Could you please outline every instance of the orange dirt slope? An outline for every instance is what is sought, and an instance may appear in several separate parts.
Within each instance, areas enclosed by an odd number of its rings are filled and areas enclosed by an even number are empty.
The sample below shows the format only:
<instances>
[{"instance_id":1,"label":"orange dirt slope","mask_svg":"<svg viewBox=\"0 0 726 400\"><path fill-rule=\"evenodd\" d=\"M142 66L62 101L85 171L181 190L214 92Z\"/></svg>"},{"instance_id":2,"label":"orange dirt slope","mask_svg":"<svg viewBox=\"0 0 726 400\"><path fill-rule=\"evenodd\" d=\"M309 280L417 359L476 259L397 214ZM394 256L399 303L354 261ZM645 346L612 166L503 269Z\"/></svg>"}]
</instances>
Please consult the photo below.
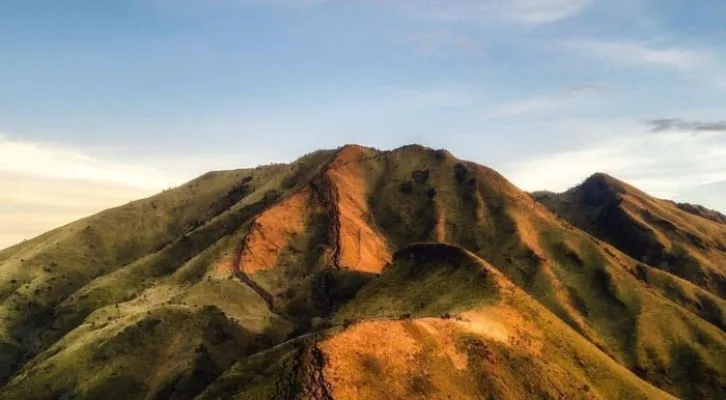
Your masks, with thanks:
<instances>
[{"instance_id":1,"label":"orange dirt slope","mask_svg":"<svg viewBox=\"0 0 726 400\"><path fill-rule=\"evenodd\" d=\"M371 213L368 207L368 196L367 183L361 169L361 161L372 156L369 150L356 146L346 146L337 155L326 172L328 176L338 193L338 203L336 207L340 224L339 234L340 257L339 266L362 272L380 273L385 265L391 262L391 253L385 240L372 223Z\"/></svg>"}]
</instances>

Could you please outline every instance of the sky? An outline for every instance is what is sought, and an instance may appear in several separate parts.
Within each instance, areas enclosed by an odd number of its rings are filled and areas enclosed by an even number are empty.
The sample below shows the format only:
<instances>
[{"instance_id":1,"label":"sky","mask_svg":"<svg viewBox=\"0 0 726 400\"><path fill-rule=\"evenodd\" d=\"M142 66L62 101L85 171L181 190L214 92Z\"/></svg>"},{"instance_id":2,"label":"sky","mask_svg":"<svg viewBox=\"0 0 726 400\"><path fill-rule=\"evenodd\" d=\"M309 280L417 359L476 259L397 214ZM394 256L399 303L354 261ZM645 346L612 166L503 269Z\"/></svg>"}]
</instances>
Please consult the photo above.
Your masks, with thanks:
<instances>
[{"instance_id":1,"label":"sky","mask_svg":"<svg viewBox=\"0 0 726 400\"><path fill-rule=\"evenodd\" d=\"M63 0L4 0L0 2L0 249L103 209L173 187L207 171L290 161L309 151L352 143L388 149L411 143L447 149L459 157L493 167L522 189L563 191L595 172L606 172L656 196L697 203L726 212L726 3L722 0L540 0Z\"/></svg>"}]
</instances>

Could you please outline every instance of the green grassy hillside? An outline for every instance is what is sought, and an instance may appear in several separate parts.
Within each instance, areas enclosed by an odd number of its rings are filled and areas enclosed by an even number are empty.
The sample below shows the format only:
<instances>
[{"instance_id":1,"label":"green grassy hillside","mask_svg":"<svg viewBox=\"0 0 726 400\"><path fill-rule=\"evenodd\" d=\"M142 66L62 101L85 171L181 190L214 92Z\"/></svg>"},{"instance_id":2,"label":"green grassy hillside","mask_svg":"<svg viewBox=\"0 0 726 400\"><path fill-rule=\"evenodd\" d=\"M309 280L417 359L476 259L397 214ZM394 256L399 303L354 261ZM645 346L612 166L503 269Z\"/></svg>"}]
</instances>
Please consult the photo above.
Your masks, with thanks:
<instances>
[{"instance_id":1,"label":"green grassy hillside","mask_svg":"<svg viewBox=\"0 0 726 400\"><path fill-rule=\"evenodd\" d=\"M598 174L566 194L525 194L492 169L455 158L448 152L412 145L388 152L354 145L310 154L292 163L207 174L183 186L86 218L0 252L0 399L115 398L261 398L417 398L668 398L668 394L684 399L726 398L726 301L724 297L725 226L708 210L655 199L613 178Z\"/></svg>"}]
</instances>

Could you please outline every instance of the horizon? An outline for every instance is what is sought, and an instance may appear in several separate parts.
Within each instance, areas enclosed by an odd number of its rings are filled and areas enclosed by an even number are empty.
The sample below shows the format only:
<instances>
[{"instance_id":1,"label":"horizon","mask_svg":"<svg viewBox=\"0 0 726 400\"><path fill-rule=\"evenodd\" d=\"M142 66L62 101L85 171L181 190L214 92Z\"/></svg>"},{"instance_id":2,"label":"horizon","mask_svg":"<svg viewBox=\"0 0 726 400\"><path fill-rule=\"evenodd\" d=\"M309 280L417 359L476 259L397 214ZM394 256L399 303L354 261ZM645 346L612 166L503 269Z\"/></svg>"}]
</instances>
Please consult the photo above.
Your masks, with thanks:
<instances>
[{"instance_id":1,"label":"horizon","mask_svg":"<svg viewBox=\"0 0 726 400\"><path fill-rule=\"evenodd\" d=\"M377 0L183 0L125 0L113 3L65 2L61 5L11 1L0 5L0 54L5 56L0 66L0 158L0 249L80 218L179 185L210 170L246 168L278 162L291 162L307 152L351 142L388 150L410 143L446 149L460 158L493 168L524 191L563 191L597 172L607 173L656 197L697 204L726 213L726 117L720 104L726 104L726 34L719 16L726 15L726 3L709 0L695 7L688 1L529 0L384 2Z\"/></svg>"},{"instance_id":2,"label":"horizon","mask_svg":"<svg viewBox=\"0 0 726 400\"><path fill-rule=\"evenodd\" d=\"M176 185L161 189L153 193L147 194L143 194L142 197L133 198L116 204L105 205L78 218L58 225L52 226L42 231L38 231L38 235L96 214L113 208L120 207L128 203L153 197L167 190L172 190L181 186L210 172L221 172L240 169L253 169L278 164L292 164L304 155L301 154L298 158L286 161L274 161L264 164L260 164L242 168L237 168L226 170L210 170L202 173ZM408 146L420 146L428 149L449 151L446 149L439 149L419 143L404 144L395 148L383 149L356 143L347 143L334 148L317 149L312 151L334 151L349 146L358 146L373 149L384 152L395 151ZM616 176L600 171L596 171L591 174L584 176L578 181L564 189L555 191L546 188L530 191L520 188L530 194L538 192L562 193L576 187L595 175L602 174L616 179L629 185L630 183ZM28 237L5 244L2 241L2 235L0 235L0 250L22 243L35 237ZM676 200L654 196L662 200ZM471 161L462 159L452 153L453 156L463 161ZM723 210L709 208L714 211L721 212ZM489 166L482 164L478 164L488 168ZM690 203L689 204L701 205L702 204ZM99 188L104 185L98 184ZM516 183L509 181L516 186ZM509 180L505 175L505 179Z\"/></svg>"}]
</instances>

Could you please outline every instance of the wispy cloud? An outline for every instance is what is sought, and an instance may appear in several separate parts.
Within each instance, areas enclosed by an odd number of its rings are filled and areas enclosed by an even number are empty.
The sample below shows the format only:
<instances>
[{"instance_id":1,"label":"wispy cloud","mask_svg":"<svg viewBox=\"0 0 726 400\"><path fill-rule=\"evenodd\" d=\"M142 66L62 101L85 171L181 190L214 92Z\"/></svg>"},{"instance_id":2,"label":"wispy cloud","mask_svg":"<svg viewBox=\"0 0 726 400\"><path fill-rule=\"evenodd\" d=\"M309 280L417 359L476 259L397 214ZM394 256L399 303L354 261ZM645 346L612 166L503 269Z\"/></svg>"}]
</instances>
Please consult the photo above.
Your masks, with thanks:
<instances>
[{"instance_id":1,"label":"wispy cloud","mask_svg":"<svg viewBox=\"0 0 726 400\"><path fill-rule=\"evenodd\" d=\"M690 70L702 67L708 62L709 57L704 53L690 49L674 47L662 47L643 42L633 41L611 41L595 39L580 39L566 42L562 45L564 49L575 53L593 57L605 63L630 66L644 65L665 67L686 70Z\"/></svg>"},{"instance_id":2,"label":"wispy cloud","mask_svg":"<svg viewBox=\"0 0 726 400\"><path fill-rule=\"evenodd\" d=\"M419 31L410 33L404 36L397 42L414 47L420 53L426 55L452 55L472 56L481 54L483 50L484 46L483 42L470 36L459 33L446 28L438 28L438 29Z\"/></svg>"},{"instance_id":3,"label":"wispy cloud","mask_svg":"<svg viewBox=\"0 0 726 400\"><path fill-rule=\"evenodd\" d=\"M712 122L702 121L694 121L677 118L666 118L662 119L654 119L647 122L647 124L651 127L650 131L653 132L675 131L690 132L726 132L726 121L716 121Z\"/></svg>"},{"instance_id":4,"label":"wispy cloud","mask_svg":"<svg viewBox=\"0 0 726 400\"><path fill-rule=\"evenodd\" d=\"M371 132L380 134L381 127L395 124L395 116L408 112L427 112L431 110L468 104L472 99L472 93L462 86L441 84L428 87L381 87L344 101L334 98L309 104L240 111L232 116L212 117L199 121L178 120L175 126L187 134L220 130L236 131L227 148L216 150L212 153L174 154L180 147L171 145L169 153L135 154L139 150L111 151L107 149L91 150L67 144L25 140L0 133L0 249L91 214L180 184L210 170L252 167L274 161L290 161L305 152L324 147L332 147L348 142L371 140ZM283 134L287 135L285 146L278 146ZM385 138L393 143L399 139ZM257 138L250 142L244 138Z\"/></svg>"},{"instance_id":5,"label":"wispy cloud","mask_svg":"<svg viewBox=\"0 0 726 400\"><path fill-rule=\"evenodd\" d=\"M573 85L567 88L566 87L566 91L572 93L593 93L602 92L608 90L608 86L600 84L579 84L577 85Z\"/></svg>"},{"instance_id":6,"label":"wispy cloud","mask_svg":"<svg viewBox=\"0 0 726 400\"><path fill-rule=\"evenodd\" d=\"M499 2L499 8L504 16L510 19L533 23L546 23L553 22L568 18L578 14L583 11L586 7L594 3L594 0L503 0Z\"/></svg>"},{"instance_id":7,"label":"wispy cloud","mask_svg":"<svg viewBox=\"0 0 726 400\"><path fill-rule=\"evenodd\" d=\"M0 193L0 250L24 239L28 239L49 230L111 207L117 206L133 200L154 194L158 190L132 187L108 183L77 180L52 179L4 172L0 172L0 179L3 183L3 189Z\"/></svg>"},{"instance_id":8,"label":"wispy cloud","mask_svg":"<svg viewBox=\"0 0 726 400\"><path fill-rule=\"evenodd\" d=\"M508 118L526 115L531 117L534 114L547 114L577 107L581 105L589 96L605 91L606 87L601 85L593 84L580 84L571 86L560 91L543 95L525 98L499 104L492 107L487 110L484 115L488 118Z\"/></svg>"},{"instance_id":9,"label":"wispy cloud","mask_svg":"<svg viewBox=\"0 0 726 400\"><path fill-rule=\"evenodd\" d=\"M390 2L410 16L428 19L448 21L493 22L512 22L528 24L544 24L556 22L577 15L596 0L450 0L446 1L434 0L406 0L398 2Z\"/></svg>"},{"instance_id":10,"label":"wispy cloud","mask_svg":"<svg viewBox=\"0 0 726 400\"><path fill-rule=\"evenodd\" d=\"M568 106L569 102L547 96L535 97L512 101L495 106L487 110L485 114L486 118L507 118L525 115L527 114L549 112L561 109Z\"/></svg>"},{"instance_id":11,"label":"wispy cloud","mask_svg":"<svg viewBox=\"0 0 726 400\"><path fill-rule=\"evenodd\" d=\"M391 105L401 110L411 110L423 108L453 107L467 104L473 100L474 96L470 91L464 88L456 86L441 86L418 90L405 90L401 89L392 91L393 95Z\"/></svg>"},{"instance_id":12,"label":"wispy cloud","mask_svg":"<svg viewBox=\"0 0 726 400\"><path fill-rule=\"evenodd\" d=\"M444 21L467 21L479 23L486 22L512 22L537 25L556 22L577 15L597 0L445 0L401 0L397 1L381 0L367 0L372 3L395 9L407 15L415 18ZM343 0L241 0L244 4L264 4L294 6L303 6L325 4L339 2Z\"/></svg>"},{"instance_id":13,"label":"wispy cloud","mask_svg":"<svg viewBox=\"0 0 726 400\"><path fill-rule=\"evenodd\" d=\"M101 210L158 192L162 189L182 182L181 178L172 176L159 169L145 166L132 162L120 162L101 159L69 146L15 140L0 134L0 180L3 184L0 194L0 249L4 247Z\"/></svg>"},{"instance_id":14,"label":"wispy cloud","mask_svg":"<svg viewBox=\"0 0 726 400\"><path fill-rule=\"evenodd\" d=\"M700 187L726 181L726 142L712 136L695 136L687 132L677 131L665 131L655 136L638 123L622 124L610 121L591 121L591 130L599 134L602 139L576 149L552 154L546 154L523 161L515 162L503 168L503 172L516 184L527 190L564 190L576 184L592 173L604 172L629 182L653 195L668 198L680 198L684 194L697 194ZM726 200L706 205L726 211Z\"/></svg>"},{"instance_id":15,"label":"wispy cloud","mask_svg":"<svg viewBox=\"0 0 726 400\"><path fill-rule=\"evenodd\" d=\"M132 162L124 163L99 159L71 147L46 143L40 143L0 138L0 172L43 178L75 180L110 183L139 188L161 188L178 181L178 177L174 177L161 170L138 165Z\"/></svg>"}]
</instances>

